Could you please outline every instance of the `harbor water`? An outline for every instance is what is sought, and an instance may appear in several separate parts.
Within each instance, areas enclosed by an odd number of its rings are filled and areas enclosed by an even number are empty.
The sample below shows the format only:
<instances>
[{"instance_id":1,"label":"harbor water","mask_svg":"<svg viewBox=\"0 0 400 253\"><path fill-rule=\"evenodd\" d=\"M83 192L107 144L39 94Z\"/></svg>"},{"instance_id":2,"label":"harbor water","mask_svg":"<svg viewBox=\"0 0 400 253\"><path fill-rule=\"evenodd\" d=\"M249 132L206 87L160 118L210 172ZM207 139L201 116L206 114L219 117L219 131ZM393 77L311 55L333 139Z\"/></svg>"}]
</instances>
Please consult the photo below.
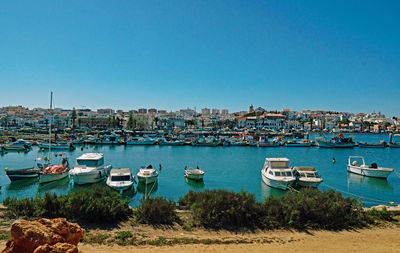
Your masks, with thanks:
<instances>
[{"instance_id":1,"label":"harbor water","mask_svg":"<svg viewBox=\"0 0 400 253\"><path fill-rule=\"evenodd\" d=\"M86 152L99 152L104 154L106 164L110 164L115 168L129 168L135 176L141 166L146 166L150 164L159 171L158 184L146 188L140 185L135 185L135 189L123 194L123 198L129 198L132 206L138 205L144 194L151 193L151 196L163 196L176 201L190 190L221 189L236 191L245 190L255 195L259 201L272 194L278 196L286 192L268 187L262 181L260 172L266 157L286 157L290 159L292 166L314 166L325 181L318 188L324 190L334 189L341 192L346 196L350 196L362 200L365 206L393 203L400 204L400 149L392 148L364 148L344 149L326 149L314 147L274 147L203 147L181 146L127 146L87 145L82 151L79 145L74 151L66 152L73 166L77 157ZM0 183L2 187L0 191L0 201L9 196L21 198L30 197L49 192L61 195L69 192L92 187L92 185L74 185L67 179L42 185L38 184L38 179L33 179L10 182L5 173L4 168L16 169L32 167L35 159L47 155L47 151L40 151L36 146L29 152L9 152L0 156ZM376 163L381 167L395 168L395 172L390 175L387 180L365 177L348 173L346 169L348 158L351 154L364 156L367 164ZM189 181L184 178L184 166L194 167L198 166L206 172L202 183ZM357 142L378 142L382 140L388 141L388 136L382 135L353 135ZM100 185L107 187L103 181Z\"/></svg>"}]
</instances>

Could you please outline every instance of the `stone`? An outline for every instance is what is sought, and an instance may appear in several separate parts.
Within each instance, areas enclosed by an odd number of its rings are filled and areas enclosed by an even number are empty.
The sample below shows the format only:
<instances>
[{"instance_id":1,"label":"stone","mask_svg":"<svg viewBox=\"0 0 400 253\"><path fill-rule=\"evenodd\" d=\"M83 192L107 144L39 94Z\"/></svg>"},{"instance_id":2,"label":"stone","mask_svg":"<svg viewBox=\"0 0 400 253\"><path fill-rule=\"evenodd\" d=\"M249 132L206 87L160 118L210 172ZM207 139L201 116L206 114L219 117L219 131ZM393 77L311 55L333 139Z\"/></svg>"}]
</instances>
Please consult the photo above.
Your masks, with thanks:
<instances>
[{"instance_id":1,"label":"stone","mask_svg":"<svg viewBox=\"0 0 400 253\"><path fill-rule=\"evenodd\" d=\"M83 237L85 231L78 224L69 222L64 218L58 218L54 219L41 219L34 221L19 220L13 223L11 227L11 231L12 239L7 242L6 247L3 252L7 253L16 252L14 253L21 252L27 253L36 252L35 250L41 246L43 246L39 252L77 252L77 248L76 246ZM67 244L72 246L70 247L65 245ZM47 249L50 251L42 251ZM56 248L55 245L59 245Z\"/></svg>"}]
</instances>

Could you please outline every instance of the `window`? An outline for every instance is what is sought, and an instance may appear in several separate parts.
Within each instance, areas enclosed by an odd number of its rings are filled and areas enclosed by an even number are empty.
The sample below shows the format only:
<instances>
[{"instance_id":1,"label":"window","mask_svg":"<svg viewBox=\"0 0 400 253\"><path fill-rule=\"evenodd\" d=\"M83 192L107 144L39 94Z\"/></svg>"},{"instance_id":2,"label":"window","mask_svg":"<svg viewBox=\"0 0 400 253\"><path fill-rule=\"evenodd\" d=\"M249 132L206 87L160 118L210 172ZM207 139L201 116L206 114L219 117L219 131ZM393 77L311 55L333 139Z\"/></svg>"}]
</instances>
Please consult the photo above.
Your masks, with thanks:
<instances>
[{"instance_id":1,"label":"window","mask_svg":"<svg viewBox=\"0 0 400 253\"><path fill-rule=\"evenodd\" d=\"M315 177L314 173L307 173L307 177L313 178L314 177Z\"/></svg>"},{"instance_id":2,"label":"window","mask_svg":"<svg viewBox=\"0 0 400 253\"><path fill-rule=\"evenodd\" d=\"M275 171L275 176L279 176L277 177L281 176L281 172L277 171L276 173Z\"/></svg>"},{"instance_id":3,"label":"window","mask_svg":"<svg viewBox=\"0 0 400 253\"><path fill-rule=\"evenodd\" d=\"M122 176L113 176L111 177L111 181L130 181L130 176L128 175L124 175Z\"/></svg>"},{"instance_id":4,"label":"window","mask_svg":"<svg viewBox=\"0 0 400 253\"><path fill-rule=\"evenodd\" d=\"M83 166L91 167L95 167L98 166L98 161L96 160L77 160L78 165Z\"/></svg>"},{"instance_id":5,"label":"window","mask_svg":"<svg viewBox=\"0 0 400 253\"><path fill-rule=\"evenodd\" d=\"M269 174L272 175L273 175L273 173L270 169Z\"/></svg>"},{"instance_id":6,"label":"window","mask_svg":"<svg viewBox=\"0 0 400 253\"><path fill-rule=\"evenodd\" d=\"M288 168L289 166L288 162L286 161L272 161L271 163L271 167L274 168Z\"/></svg>"},{"instance_id":7,"label":"window","mask_svg":"<svg viewBox=\"0 0 400 253\"><path fill-rule=\"evenodd\" d=\"M288 171L286 172L286 176L291 177L292 176L292 172Z\"/></svg>"}]
</instances>

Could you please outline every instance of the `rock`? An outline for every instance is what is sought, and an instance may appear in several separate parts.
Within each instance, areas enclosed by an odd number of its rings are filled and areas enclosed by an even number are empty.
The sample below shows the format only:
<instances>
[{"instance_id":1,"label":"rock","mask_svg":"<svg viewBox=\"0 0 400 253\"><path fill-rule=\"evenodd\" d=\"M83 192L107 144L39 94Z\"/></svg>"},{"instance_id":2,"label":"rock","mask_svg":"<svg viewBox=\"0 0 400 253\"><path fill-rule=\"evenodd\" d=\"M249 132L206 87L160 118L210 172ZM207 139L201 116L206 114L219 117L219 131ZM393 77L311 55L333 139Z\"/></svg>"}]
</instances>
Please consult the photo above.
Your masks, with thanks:
<instances>
[{"instance_id":1,"label":"rock","mask_svg":"<svg viewBox=\"0 0 400 253\"><path fill-rule=\"evenodd\" d=\"M76 245L74 245L66 243L57 243L53 245L47 245L49 244L38 246L33 253L78 253L78 249Z\"/></svg>"},{"instance_id":2,"label":"rock","mask_svg":"<svg viewBox=\"0 0 400 253\"><path fill-rule=\"evenodd\" d=\"M16 252L14 253L21 252L27 253L36 252L35 250L41 246L39 253L40 252L77 252L76 246L84 235L84 231L78 224L69 222L63 218L58 218L54 219L41 219L34 221L19 220L13 223L11 230L12 239L7 242L6 247L3 252L7 253ZM71 247L65 245L71 245ZM76 251L72 250L76 249ZM47 250L49 251L42 251Z\"/></svg>"}]
</instances>

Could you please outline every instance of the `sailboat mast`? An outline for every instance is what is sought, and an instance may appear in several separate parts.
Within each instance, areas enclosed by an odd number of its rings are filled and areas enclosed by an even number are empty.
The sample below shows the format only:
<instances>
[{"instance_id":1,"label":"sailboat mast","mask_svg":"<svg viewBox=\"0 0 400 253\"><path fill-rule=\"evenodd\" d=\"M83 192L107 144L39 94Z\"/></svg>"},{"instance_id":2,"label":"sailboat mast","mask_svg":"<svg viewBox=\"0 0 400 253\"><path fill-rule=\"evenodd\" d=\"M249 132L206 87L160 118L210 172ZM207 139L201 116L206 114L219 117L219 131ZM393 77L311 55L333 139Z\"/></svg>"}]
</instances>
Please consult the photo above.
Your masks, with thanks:
<instances>
[{"instance_id":1,"label":"sailboat mast","mask_svg":"<svg viewBox=\"0 0 400 253\"><path fill-rule=\"evenodd\" d=\"M50 107L50 120L49 135L49 155L48 153L49 160L48 158L50 164L51 156L51 137L52 121L52 102L53 92L51 92Z\"/></svg>"}]
</instances>

